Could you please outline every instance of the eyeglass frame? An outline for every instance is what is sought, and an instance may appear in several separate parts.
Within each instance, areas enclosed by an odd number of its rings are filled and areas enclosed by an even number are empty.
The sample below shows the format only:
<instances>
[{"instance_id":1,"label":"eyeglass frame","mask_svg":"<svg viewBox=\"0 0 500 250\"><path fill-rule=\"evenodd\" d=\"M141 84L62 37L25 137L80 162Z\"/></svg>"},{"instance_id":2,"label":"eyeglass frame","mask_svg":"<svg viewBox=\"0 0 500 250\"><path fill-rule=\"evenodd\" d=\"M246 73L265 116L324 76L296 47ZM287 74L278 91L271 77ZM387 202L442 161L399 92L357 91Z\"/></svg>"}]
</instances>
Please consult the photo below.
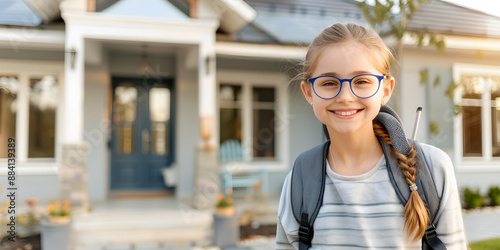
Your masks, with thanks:
<instances>
[{"instance_id":1,"label":"eyeglass frame","mask_svg":"<svg viewBox=\"0 0 500 250\"><path fill-rule=\"evenodd\" d=\"M316 77L307 79L307 81L311 83L314 93L320 98L325 100L329 100L334 98L338 96L342 90L343 84L345 81L349 82L349 86L352 93L357 97L363 99L367 99L373 96L379 91L382 80L387 79L388 76L386 75L365 74L359 74L361 75L357 75L350 79L341 79L337 77L328 75L323 75ZM356 94L355 93L352 88L352 80L360 76L364 76L366 75L375 76L379 81L377 89L373 94L367 97L361 97ZM340 81L340 87L338 93L334 96L330 98L325 98L320 96L316 91L314 87L314 83L317 79L321 78L325 78L323 77L328 77L332 78L332 77Z\"/></svg>"}]
</instances>

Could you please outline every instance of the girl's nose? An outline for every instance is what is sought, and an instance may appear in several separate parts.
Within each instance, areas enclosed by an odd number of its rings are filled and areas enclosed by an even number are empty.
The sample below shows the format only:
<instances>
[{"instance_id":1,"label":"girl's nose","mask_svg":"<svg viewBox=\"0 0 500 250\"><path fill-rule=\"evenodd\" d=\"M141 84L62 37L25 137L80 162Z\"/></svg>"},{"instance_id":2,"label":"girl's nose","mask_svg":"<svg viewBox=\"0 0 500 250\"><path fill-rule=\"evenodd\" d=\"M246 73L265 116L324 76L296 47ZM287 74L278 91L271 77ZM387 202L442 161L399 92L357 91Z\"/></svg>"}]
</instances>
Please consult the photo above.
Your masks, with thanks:
<instances>
[{"instance_id":1,"label":"girl's nose","mask_svg":"<svg viewBox=\"0 0 500 250\"><path fill-rule=\"evenodd\" d=\"M352 92L348 81L344 81L342 84L342 86L340 92L336 98L337 102L348 102L353 101L356 97Z\"/></svg>"}]
</instances>

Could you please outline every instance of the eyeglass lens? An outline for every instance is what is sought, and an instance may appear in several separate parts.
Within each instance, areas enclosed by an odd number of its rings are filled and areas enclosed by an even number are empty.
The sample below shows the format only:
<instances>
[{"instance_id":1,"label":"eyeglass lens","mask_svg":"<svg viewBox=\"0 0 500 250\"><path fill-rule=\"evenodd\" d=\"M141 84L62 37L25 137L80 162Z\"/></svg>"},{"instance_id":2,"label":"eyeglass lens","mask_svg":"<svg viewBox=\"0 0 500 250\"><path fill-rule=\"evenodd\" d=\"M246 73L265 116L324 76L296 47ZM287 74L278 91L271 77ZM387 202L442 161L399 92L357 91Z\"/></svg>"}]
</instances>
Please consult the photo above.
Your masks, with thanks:
<instances>
[{"instance_id":1,"label":"eyeglass lens","mask_svg":"<svg viewBox=\"0 0 500 250\"><path fill-rule=\"evenodd\" d=\"M373 95L377 92L379 85L380 81L376 76L370 75L363 75L355 77L351 82L352 92L357 96L361 98L365 98L369 97ZM315 79L313 86L316 94L322 98L326 98L327 99L332 98L338 95L341 89L341 84L338 78L331 77L326 76ZM349 87L346 81L343 87Z\"/></svg>"}]
</instances>

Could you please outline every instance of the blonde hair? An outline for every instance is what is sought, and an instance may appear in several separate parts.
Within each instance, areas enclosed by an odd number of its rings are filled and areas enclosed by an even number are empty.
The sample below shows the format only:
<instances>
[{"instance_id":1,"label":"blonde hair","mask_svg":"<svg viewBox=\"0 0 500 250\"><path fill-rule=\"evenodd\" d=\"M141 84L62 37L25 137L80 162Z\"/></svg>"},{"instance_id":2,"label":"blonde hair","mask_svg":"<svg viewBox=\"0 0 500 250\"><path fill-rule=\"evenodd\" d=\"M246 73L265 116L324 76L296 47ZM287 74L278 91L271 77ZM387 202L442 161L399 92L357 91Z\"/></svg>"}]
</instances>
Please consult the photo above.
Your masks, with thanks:
<instances>
[{"instance_id":1,"label":"blonde hair","mask_svg":"<svg viewBox=\"0 0 500 250\"><path fill-rule=\"evenodd\" d=\"M300 74L301 79L306 79L311 78L311 75L316 65L317 59L324 49L330 46L338 46L346 43L353 42L364 47L371 56L372 62L376 69L384 75L390 76L390 61L394 58L389 48L385 45L380 37L377 33L362 26L352 23L343 24L339 23L336 23L324 29L313 41L308 48L305 59L302 64L303 68Z\"/></svg>"},{"instance_id":2,"label":"blonde hair","mask_svg":"<svg viewBox=\"0 0 500 250\"><path fill-rule=\"evenodd\" d=\"M311 78L318 58L325 48L332 46L338 46L347 43L355 43L363 47L371 55L371 59L374 66L379 72L390 77L390 63L394 58L390 50L384 43L378 34L374 31L353 23L342 24L336 23L324 29L313 41L309 46L305 59L302 65L302 72L295 78L304 79ZM424 236L426 228L429 222L429 216L426 208L417 191L411 191L411 195L405 207L405 220L404 227L407 234L411 241L415 242L419 240ZM398 164L406 178L406 182L410 185L415 184L416 166L416 154L412 146L411 152L406 155L399 154L393 149L391 141L386 129L381 124L373 124L373 128L376 135L382 138L385 142L391 146L391 153L397 160ZM302 82L307 85L307 80Z\"/></svg>"}]
</instances>

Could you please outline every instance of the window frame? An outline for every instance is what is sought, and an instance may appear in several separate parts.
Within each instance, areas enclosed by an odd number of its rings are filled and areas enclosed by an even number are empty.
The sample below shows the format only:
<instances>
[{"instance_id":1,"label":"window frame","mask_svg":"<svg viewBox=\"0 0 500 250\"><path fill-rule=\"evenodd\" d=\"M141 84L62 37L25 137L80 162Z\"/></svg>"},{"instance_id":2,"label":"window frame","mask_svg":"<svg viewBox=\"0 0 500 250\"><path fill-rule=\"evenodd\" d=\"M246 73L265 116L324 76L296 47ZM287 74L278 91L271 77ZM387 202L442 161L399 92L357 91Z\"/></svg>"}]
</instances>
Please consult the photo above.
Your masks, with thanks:
<instances>
[{"instance_id":1,"label":"window frame","mask_svg":"<svg viewBox=\"0 0 500 250\"><path fill-rule=\"evenodd\" d=\"M226 84L241 86L242 96L242 103L241 107L242 117L242 145L245 151L245 161L240 163L237 168L233 169L234 172L241 172L261 170L276 171L283 171L288 169L289 153L289 122L287 119L289 113L287 85L289 78L283 74L278 73L253 71L218 70L216 76L216 80L217 86L216 93L217 112L215 137L218 145L220 140L220 92L220 86ZM252 87L274 87L276 99L275 102L275 155L272 161L260 158L253 160L253 112L254 110L252 96Z\"/></svg>"},{"instance_id":2,"label":"window frame","mask_svg":"<svg viewBox=\"0 0 500 250\"><path fill-rule=\"evenodd\" d=\"M463 157L463 129L462 112L454 116L454 158L457 168L461 172L500 172L500 157L492 157L492 121L491 110L492 106L491 97L491 92L489 87L484 87L481 99L481 120L482 124L481 129L482 149L482 156L478 157ZM455 83L459 83L462 76L466 75L471 76L482 76L486 78L491 77L500 77L500 66L472 64L456 63L453 66L453 80ZM453 104L462 106L462 86L458 86L454 91Z\"/></svg>"},{"instance_id":3,"label":"window frame","mask_svg":"<svg viewBox=\"0 0 500 250\"><path fill-rule=\"evenodd\" d=\"M24 170L16 173L23 175L27 174L32 175L40 175L55 174L58 168L58 164L60 157L63 122L62 116L63 112L64 90L64 62L55 61L33 60L17 60L13 59L5 60L0 60L0 75L13 75L17 77L20 85L17 97L16 130L16 166ZM54 156L53 158L28 158L29 128L29 106L30 84L30 79L42 77L46 75L52 75L57 78L58 90L58 105L56 109ZM7 174L6 169L0 168L0 175ZM0 158L0 165L7 162L7 158Z\"/></svg>"}]
</instances>

